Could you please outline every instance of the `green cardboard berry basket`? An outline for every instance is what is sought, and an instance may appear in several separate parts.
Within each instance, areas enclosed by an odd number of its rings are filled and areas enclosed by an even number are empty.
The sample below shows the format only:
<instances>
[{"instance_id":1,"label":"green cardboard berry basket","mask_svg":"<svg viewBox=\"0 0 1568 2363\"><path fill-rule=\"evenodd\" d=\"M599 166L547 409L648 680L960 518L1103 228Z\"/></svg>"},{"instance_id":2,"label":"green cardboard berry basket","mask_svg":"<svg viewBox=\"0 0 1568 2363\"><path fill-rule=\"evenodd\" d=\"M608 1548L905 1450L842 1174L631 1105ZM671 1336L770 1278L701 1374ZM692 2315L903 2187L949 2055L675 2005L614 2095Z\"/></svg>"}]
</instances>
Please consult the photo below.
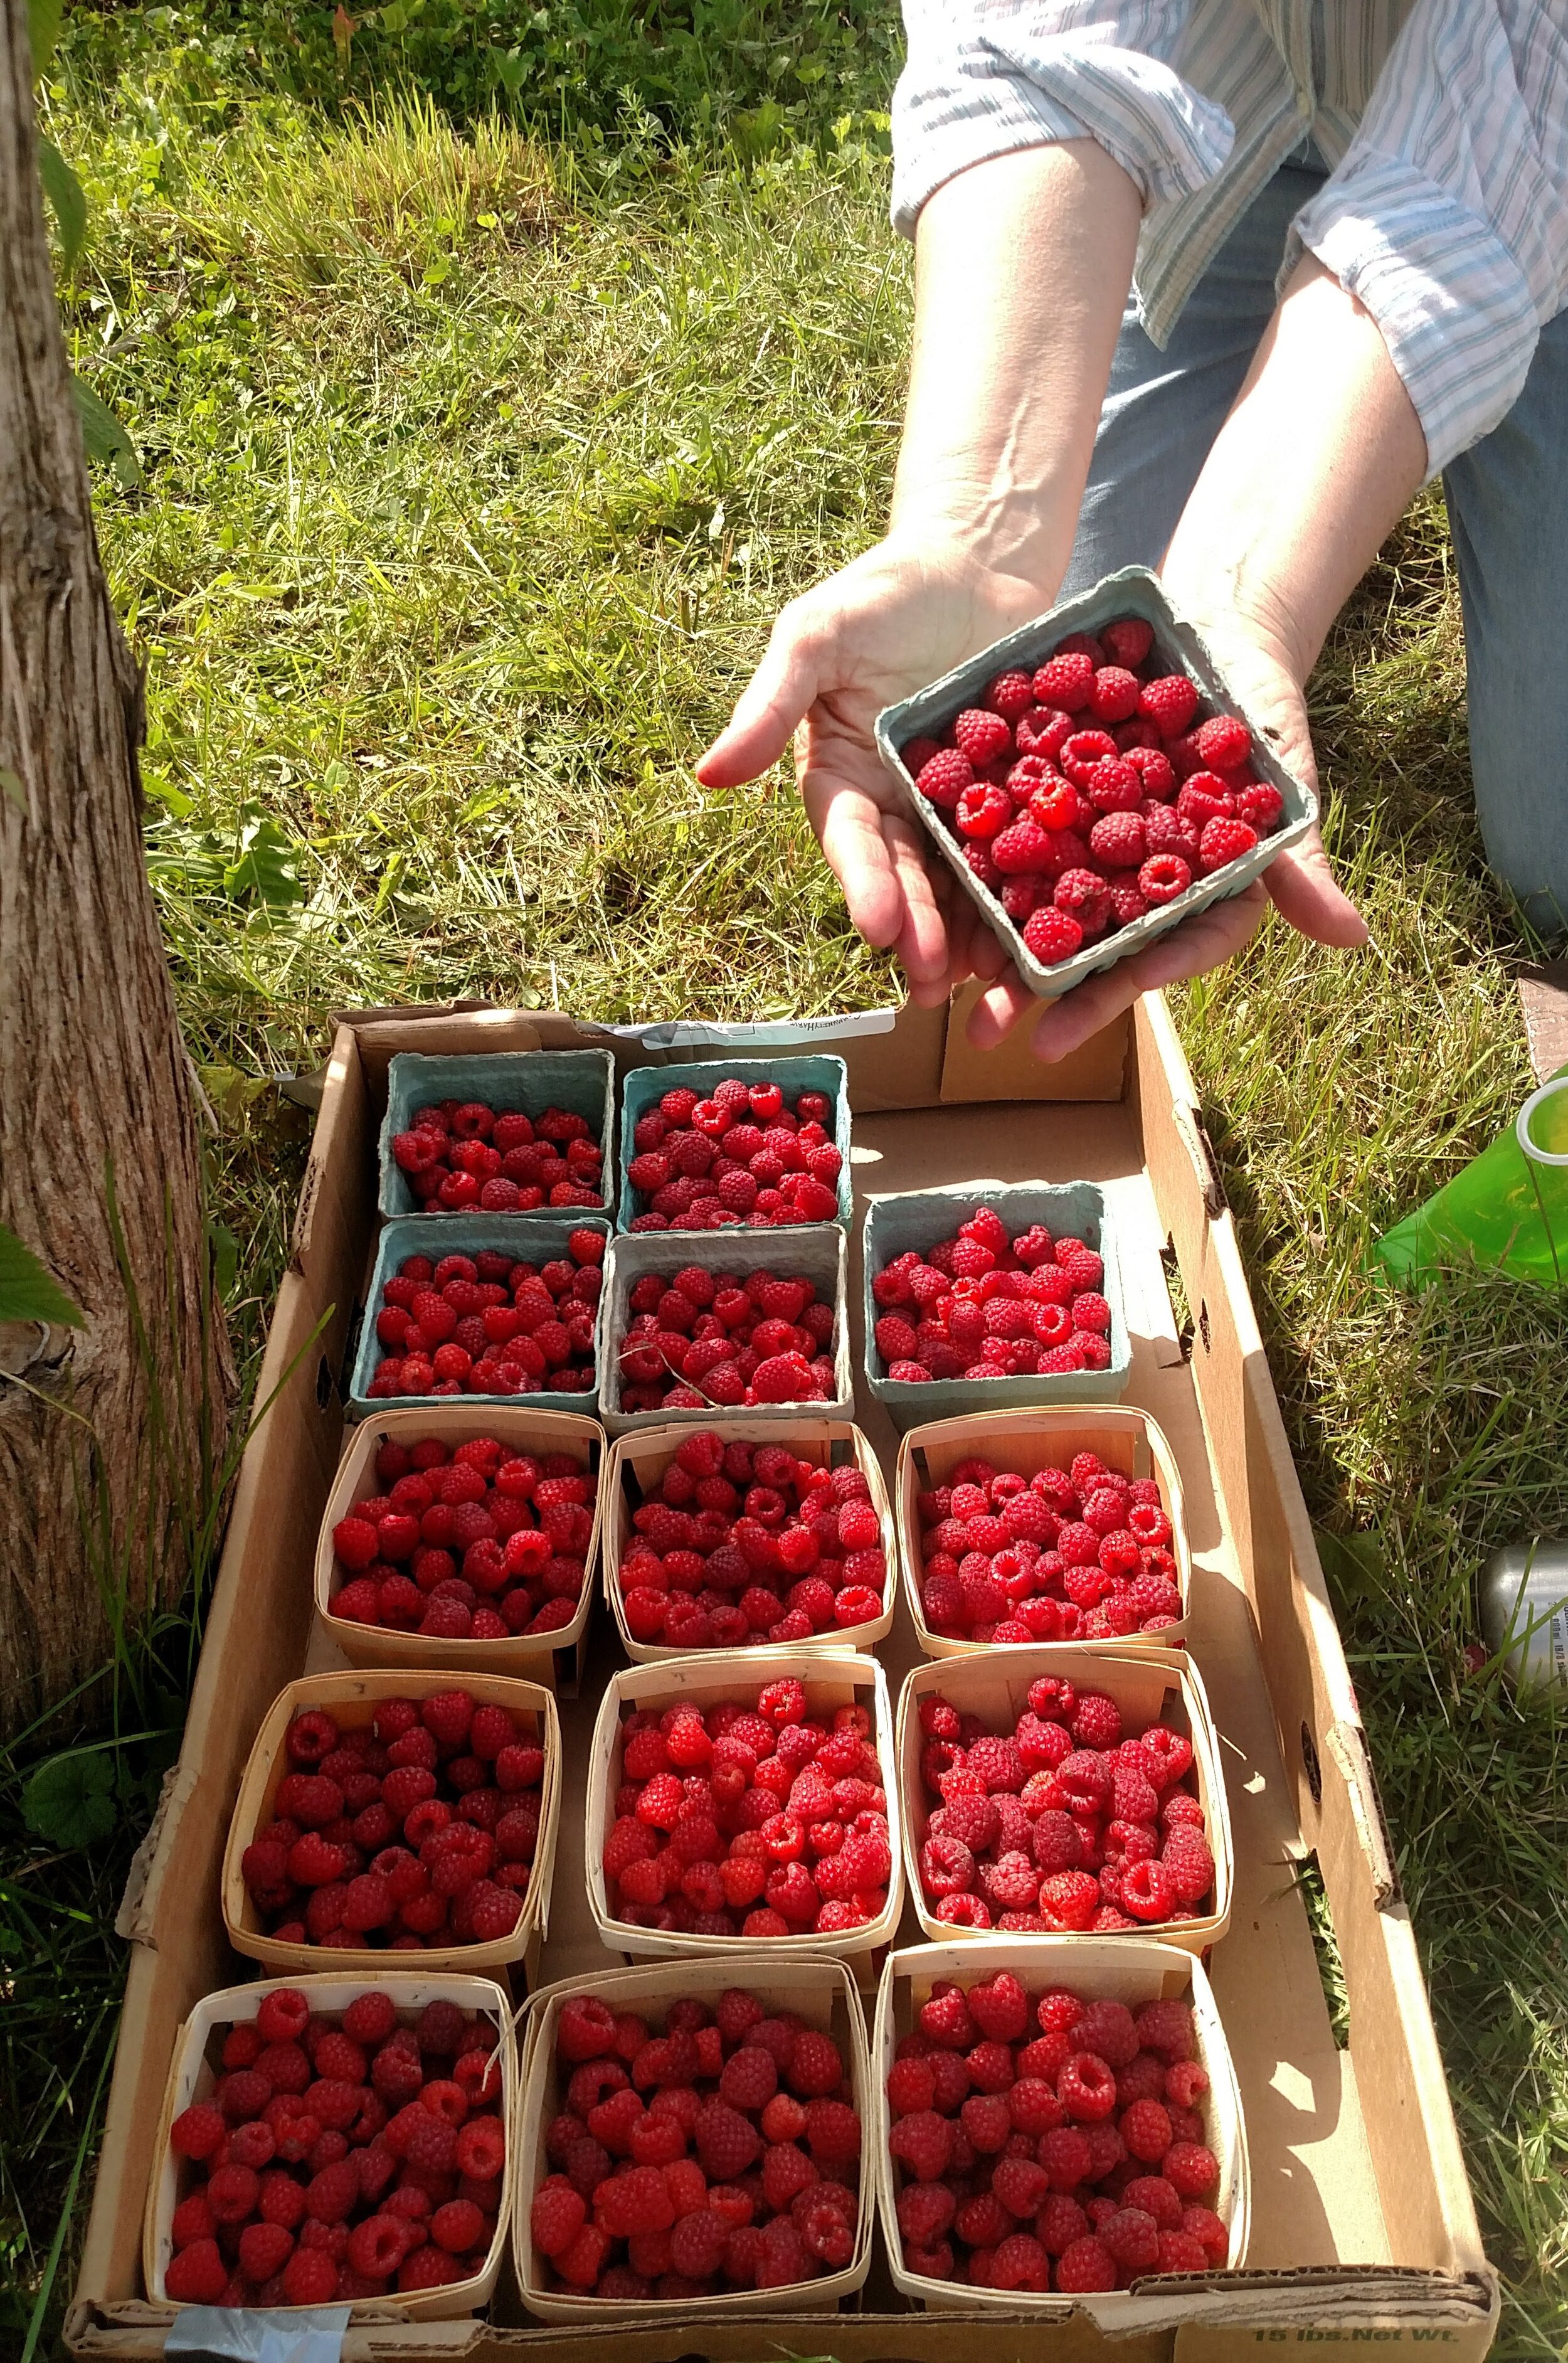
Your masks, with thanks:
<instances>
[{"instance_id":1,"label":"green cardboard berry basket","mask_svg":"<svg viewBox=\"0 0 1568 2363\"><path fill-rule=\"evenodd\" d=\"M911 697L882 710L875 725L878 751L913 815L957 881L1007 949L1031 991L1045 1000L1062 996L1090 975L1108 970L1220 900L1231 898L1259 879L1277 856L1307 837L1318 819L1318 798L1276 758L1259 721L1230 685L1199 632L1176 613L1158 579L1142 567L1121 570L999 640ZM965 860L960 842L936 809L918 793L899 750L914 737L938 735L957 712L978 702L988 682L1008 668L1034 669L1071 632L1089 631L1122 616L1143 618L1154 628L1154 652L1165 671L1184 671L1193 680L1210 712L1239 715L1253 733L1253 768L1283 799L1286 813L1280 829L1218 873L1196 880L1176 900L1082 948L1072 959L1044 968L1027 949L1021 930Z\"/></svg>"},{"instance_id":2,"label":"green cardboard berry basket","mask_svg":"<svg viewBox=\"0 0 1568 2363\"><path fill-rule=\"evenodd\" d=\"M346 1416L352 1423L393 1408L447 1403L511 1403L540 1410L572 1412L596 1418L603 1371L608 1272L602 1286L595 1319L595 1384L580 1392L556 1390L506 1396L488 1395L370 1397L368 1391L383 1353L374 1327L384 1285L405 1258L419 1254L437 1262L448 1253L472 1257L488 1248L510 1255L513 1260L543 1264L566 1253L566 1233L557 1210L553 1215L449 1215L400 1218L387 1223L381 1232L353 1363ZM607 1258L613 1230L605 1215L580 1208L569 1228L595 1230L605 1238Z\"/></svg>"},{"instance_id":3,"label":"green cardboard berry basket","mask_svg":"<svg viewBox=\"0 0 1568 2363\"><path fill-rule=\"evenodd\" d=\"M638 1194L627 1178L627 1167L635 1155L634 1136L636 1121L673 1089L687 1087L708 1098L722 1081L734 1077L748 1082L777 1082L790 1104L803 1091L819 1092L832 1102L833 1120L828 1129L842 1159L837 1183L838 1222L846 1227L852 1219L851 1117L845 1061L835 1056L810 1054L637 1068L628 1072L623 1087L620 1136L620 1189L616 1215L617 1230L628 1233L638 1210ZM820 1227L813 1224L775 1225L778 1229L797 1230Z\"/></svg>"},{"instance_id":4,"label":"green cardboard berry basket","mask_svg":"<svg viewBox=\"0 0 1568 2363\"><path fill-rule=\"evenodd\" d=\"M497 1112L537 1115L552 1106L584 1117L602 1151L602 1208L547 1207L531 1210L531 1217L571 1228L585 1215L608 1215L613 1186L613 1061L608 1051L540 1051L436 1056L405 1052L393 1055L389 1068L387 1109L380 1135L380 1213L383 1219L450 1217L441 1209L428 1209L418 1200L392 1152L393 1138L408 1127L415 1109L449 1099L482 1102Z\"/></svg>"},{"instance_id":5,"label":"green cardboard berry basket","mask_svg":"<svg viewBox=\"0 0 1568 2363\"><path fill-rule=\"evenodd\" d=\"M867 1201L863 1240L866 1372L871 1390L900 1433L925 1423L974 1413L1045 1405L1114 1403L1124 1393L1131 1375L1131 1353L1117 1245L1101 1189L1092 1182L1004 1184L994 1181L977 1181L959 1186L871 1196ZM1104 1267L1103 1292L1110 1310L1110 1364L1103 1370L911 1381L893 1381L876 1342L875 1326L883 1310L873 1297L873 1280L895 1257L912 1248L923 1252L948 1237L982 1204L994 1207L1012 1237L1040 1222L1055 1237L1077 1237L1100 1254Z\"/></svg>"},{"instance_id":6,"label":"green cardboard berry basket","mask_svg":"<svg viewBox=\"0 0 1568 2363\"><path fill-rule=\"evenodd\" d=\"M630 1321L628 1296L635 1281L651 1272L670 1277L689 1264L744 1275L761 1268L812 1280L819 1298L834 1305L834 1394L832 1399L754 1406L756 1416L771 1419L796 1416L854 1422L854 1381L847 1307L847 1237L838 1223L759 1228L734 1226L716 1232L666 1231L618 1236L611 1243L602 1299L599 1417L612 1437L679 1423L698 1426L747 1416L746 1406L705 1404L700 1409L667 1408L628 1413L622 1409L618 1350Z\"/></svg>"}]
</instances>

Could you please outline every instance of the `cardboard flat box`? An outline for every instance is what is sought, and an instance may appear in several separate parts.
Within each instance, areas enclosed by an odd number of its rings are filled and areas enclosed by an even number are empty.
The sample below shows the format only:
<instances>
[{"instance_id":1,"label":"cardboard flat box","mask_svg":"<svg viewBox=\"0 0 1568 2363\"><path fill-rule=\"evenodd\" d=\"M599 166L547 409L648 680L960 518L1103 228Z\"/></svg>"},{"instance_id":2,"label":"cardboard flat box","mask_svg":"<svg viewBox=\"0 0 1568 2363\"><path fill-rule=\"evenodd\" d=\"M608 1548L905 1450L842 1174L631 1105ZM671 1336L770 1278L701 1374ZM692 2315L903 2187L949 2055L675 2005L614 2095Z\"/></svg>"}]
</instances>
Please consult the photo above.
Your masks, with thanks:
<instances>
[{"instance_id":1,"label":"cardboard flat box","mask_svg":"<svg viewBox=\"0 0 1568 2363\"><path fill-rule=\"evenodd\" d=\"M393 1052L607 1048L620 1071L655 1059L829 1047L846 1059L854 1113L856 1196L989 1177L1099 1182L1124 1245L1133 1370L1127 1398L1154 1416L1177 1458L1194 1563L1188 1641L1212 1705L1232 1818L1236 1875L1231 1925L1208 1964L1239 2078L1252 2164L1252 2232L1245 2270L1200 2281L1145 2282L1109 2333L1084 2304L1063 2323L903 2310L878 2247L856 2312L664 2320L613 2333L617 2363L755 2363L762 2356L836 2357L840 2363L969 2363L978 2334L1001 2363L1225 2363L1264 2347L1430 2349L1463 2363L1485 2355L1497 2324L1497 2282L1484 2257L1410 1925L1399 1890L1356 1704L1187 1063L1156 997L1054 1071L1037 1066L1021 1037L983 1057L964 1043L962 994L952 1008L730 1030L695 1026L601 1029L553 1015L465 1009L357 1013L339 1024L258 1400L278 1396L244 1459L183 1748L121 1913L131 1950L125 2014L93 2213L66 2339L74 2355L135 2363L160 2354L171 2313L140 2293L141 2221L176 2030L200 1996L245 1974L223 1938L218 1871L241 1773L258 1725L285 1681L339 1661L315 1623L311 1579L318 1525L344 1438L340 1381L375 1239L377 1131ZM486 2321L355 2323L343 2346L349 2363L604 2363L610 2336L528 2323L508 2266ZM562 1706L567 1784L543 1976L552 1980L612 1966L594 1931L580 1875L587 1745L606 1672L623 1659L612 1619L599 1604L580 1695ZM1310 1851L1319 1863L1349 1990L1350 2046L1336 2047L1295 1869ZM919 1655L903 1600L878 1654L894 1691ZM891 1480L898 1437L861 1381L858 1416ZM1169 1246L1193 1326L1185 1355L1160 1266ZM851 1270L857 1370L860 1275ZM900 1941L921 1941L911 1905Z\"/></svg>"}]
</instances>

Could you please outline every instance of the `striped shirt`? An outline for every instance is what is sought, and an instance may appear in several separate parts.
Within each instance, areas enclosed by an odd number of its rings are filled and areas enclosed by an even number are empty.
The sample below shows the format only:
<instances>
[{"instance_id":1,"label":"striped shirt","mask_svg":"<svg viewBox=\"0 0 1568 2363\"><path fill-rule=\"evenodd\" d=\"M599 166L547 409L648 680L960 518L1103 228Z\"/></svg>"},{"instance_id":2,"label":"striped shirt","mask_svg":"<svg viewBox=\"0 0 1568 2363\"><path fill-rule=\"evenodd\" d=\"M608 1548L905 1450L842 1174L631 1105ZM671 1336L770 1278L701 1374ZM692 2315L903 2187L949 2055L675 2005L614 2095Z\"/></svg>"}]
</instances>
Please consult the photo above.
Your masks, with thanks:
<instances>
[{"instance_id":1,"label":"striped shirt","mask_svg":"<svg viewBox=\"0 0 1568 2363\"><path fill-rule=\"evenodd\" d=\"M1155 344L1165 345L1189 294L1238 218L1281 163L1310 136L1331 171L1293 225L1279 283L1309 250L1375 316L1424 429L1432 473L1497 425L1521 391L1541 327L1568 305L1568 0L904 0L909 57L894 98L893 223L910 237L925 198L966 167L1012 150L1092 136L1137 182L1145 206L1133 290L1140 318Z\"/></svg>"}]
</instances>

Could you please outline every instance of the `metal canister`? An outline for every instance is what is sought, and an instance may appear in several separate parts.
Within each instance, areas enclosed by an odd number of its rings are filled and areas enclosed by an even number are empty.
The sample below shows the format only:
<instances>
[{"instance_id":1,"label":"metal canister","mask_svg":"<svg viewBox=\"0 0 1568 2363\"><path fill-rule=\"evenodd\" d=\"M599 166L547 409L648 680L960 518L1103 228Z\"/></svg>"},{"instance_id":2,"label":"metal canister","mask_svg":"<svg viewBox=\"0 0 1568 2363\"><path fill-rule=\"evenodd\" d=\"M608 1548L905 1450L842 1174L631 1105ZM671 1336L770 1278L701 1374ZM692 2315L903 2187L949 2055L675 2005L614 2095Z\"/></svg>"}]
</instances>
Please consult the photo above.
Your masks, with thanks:
<instances>
[{"instance_id":1,"label":"metal canister","mask_svg":"<svg viewBox=\"0 0 1568 2363\"><path fill-rule=\"evenodd\" d=\"M1483 1636L1493 1654L1507 1649L1504 1674L1516 1682L1550 1681L1568 1688L1568 1541L1542 1538L1501 1548L1487 1561L1478 1580L1478 1614Z\"/></svg>"}]
</instances>

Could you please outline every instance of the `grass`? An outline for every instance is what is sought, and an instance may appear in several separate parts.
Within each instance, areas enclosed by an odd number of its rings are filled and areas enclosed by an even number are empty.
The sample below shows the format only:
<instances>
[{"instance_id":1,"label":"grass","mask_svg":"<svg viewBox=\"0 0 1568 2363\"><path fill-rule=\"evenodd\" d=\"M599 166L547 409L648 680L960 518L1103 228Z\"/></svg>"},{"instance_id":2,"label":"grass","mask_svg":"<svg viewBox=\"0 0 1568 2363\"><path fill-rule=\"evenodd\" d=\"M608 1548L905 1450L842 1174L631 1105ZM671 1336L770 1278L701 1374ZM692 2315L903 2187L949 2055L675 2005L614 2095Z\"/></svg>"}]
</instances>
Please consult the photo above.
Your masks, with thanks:
<instances>
[{"instance_id":1,"label":"grass","mask_svg":"<svg viewBox=\"0 0 1568 2363\"><path fill-rule=\"evenodd\" d=\"M149 467L145 493L103 496L100 528L117 599L149 669L149 853L188 1034L215 1108L215 1190L237 1245L239 1345L252 1371L303 1156L303 1123L264 1080L315 1064L339 1003L466 993L604 1015L813 1012L885 1001L897 982L854 936L787 784L706 798L686 766L726 709L780 601L875 536L896 443L907 312L906 257L889 235L875 123L736 164L634 108L613 139L544 145L487 120L458 142L430 106L381 96L360 116L257 89L172 14L148 21L119 79L107 29L70 46L53 126L89 184L93 244L66 305L79 365L131 425ZM1367 1281L1367 1242L1494 1136L1529 1083L1510 971L1523 941L1485 874L1466 791L1460 634L1441 505L1422 502L1342 621L1313 692L1337 857L1365 901L1375 949L1333 959L1271 926L1235 966L1178 997L1368 1723L1491 2254L1508 2280L1500 2355L1544 2358L1568 2346L1568 2013L1559 1860L1568 1777L1562 1717L1465 1669L1474 1567L1497 1540L1565 1524L1563 1323L1551 1300L1478 1277L1411 1302ZM94 2091L122 1971L111 1916L156 1767L138 1768L119 1835L59 1859L21 1826L19 1758L1 1787L0 1938L9 2005L0 2043L0 2102L17 2132L0 2169L1 2324L21 2342L75 2161L92 2164ZM71 2276L76 2218L40 2317L46 2352Z\"/></svg>"}]
</instances>

